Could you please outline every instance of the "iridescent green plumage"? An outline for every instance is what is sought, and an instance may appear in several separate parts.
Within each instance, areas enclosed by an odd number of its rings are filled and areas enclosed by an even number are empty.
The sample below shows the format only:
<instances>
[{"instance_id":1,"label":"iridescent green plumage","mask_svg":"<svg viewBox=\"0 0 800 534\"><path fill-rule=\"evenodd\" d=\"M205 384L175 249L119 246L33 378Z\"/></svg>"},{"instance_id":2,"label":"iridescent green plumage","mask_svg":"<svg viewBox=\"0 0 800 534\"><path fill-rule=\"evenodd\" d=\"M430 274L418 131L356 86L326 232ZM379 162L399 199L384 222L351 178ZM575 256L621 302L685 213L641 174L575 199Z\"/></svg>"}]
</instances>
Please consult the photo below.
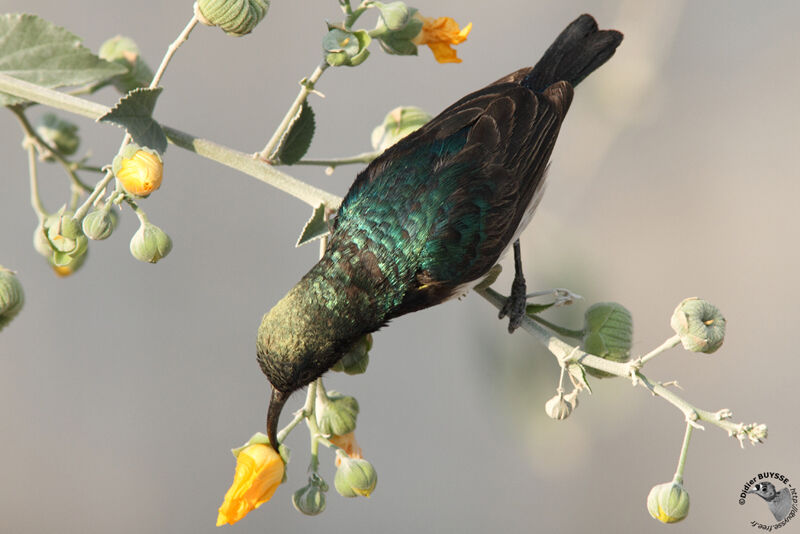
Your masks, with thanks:
<instances>
[{"instance_id":1,"label":"iridescent green plumage","mask_svg":"<svg viewBox=\"0 0 800 534\"><path fill-rule=\"evenodd\" d=\"M268 417L268 433L275 446L277 421L282 406L290 394L327 371L358 338L381 327L392 318L440 303L485 276L527 223L540 193L547 165L560 127L572 99L573 86L612 56L623 35L614 31L599 31L593 18L585 14L568 26L535 67L519 70L456 102L420 129L388 149L358 176L339 209L325 254L318 264L264 317L258 333L258 362L274 387Z\"/></svg>"}]
</instances>

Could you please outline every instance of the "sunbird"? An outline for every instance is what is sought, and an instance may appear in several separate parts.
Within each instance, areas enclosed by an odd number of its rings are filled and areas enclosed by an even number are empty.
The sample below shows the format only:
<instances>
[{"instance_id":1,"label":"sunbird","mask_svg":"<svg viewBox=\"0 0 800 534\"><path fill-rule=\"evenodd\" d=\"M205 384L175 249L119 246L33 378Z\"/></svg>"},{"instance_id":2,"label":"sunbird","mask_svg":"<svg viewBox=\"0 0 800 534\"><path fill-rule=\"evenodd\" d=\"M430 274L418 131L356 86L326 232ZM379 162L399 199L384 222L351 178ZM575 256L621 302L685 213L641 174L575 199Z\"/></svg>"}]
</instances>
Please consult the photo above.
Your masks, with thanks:
<instances>
[{"instance_id":1,"label":"sunbird","mask_svg":"<svg viewBox=\"0 0 800 534\"><path fill-rule=\"evenodd\" d=\"M277 430L280 413L290 394L326 373L361 336L378 330L394 318L442 303L479 283L513 243L515 272L510 295L500 313L500 319L508 315L510 333L520 325L525 312L526 289L518 237L529 222L540 199L550 156L573 95L573 88L614 54L624 35L614 30L599 30L593 17L585 13L567 26L534 67L522 68L455 102L422 127L387 149L358 175L338 209L323 257L263 318L256 339L259 365L273 387L266 420L269 442L278 450Z\"/></svg>"}]
</instances>

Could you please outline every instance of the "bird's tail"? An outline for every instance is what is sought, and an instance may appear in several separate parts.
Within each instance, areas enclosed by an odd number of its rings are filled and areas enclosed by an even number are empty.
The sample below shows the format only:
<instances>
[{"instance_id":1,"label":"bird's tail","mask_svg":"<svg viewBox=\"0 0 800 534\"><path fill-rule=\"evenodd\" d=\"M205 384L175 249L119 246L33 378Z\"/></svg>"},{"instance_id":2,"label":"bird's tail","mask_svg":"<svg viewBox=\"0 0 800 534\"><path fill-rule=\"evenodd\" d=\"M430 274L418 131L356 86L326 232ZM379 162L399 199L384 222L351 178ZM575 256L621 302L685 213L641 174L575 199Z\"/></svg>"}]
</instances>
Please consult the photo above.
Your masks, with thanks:
<instances>
[{"instance_id":1,"label":"bird's tail","mask_svg":"<svg viewBox=\"0 0 800 534\"><path fill-rule=\"evenodd\" d=\"M539 93L552 84L564 80L574 86L606 62L614 53L623 38L623 34L615 30L599 30L596 21L591 15L583 14L566 27L547 50L541 59L519 83Z\"/></svg>"}]
</instances>

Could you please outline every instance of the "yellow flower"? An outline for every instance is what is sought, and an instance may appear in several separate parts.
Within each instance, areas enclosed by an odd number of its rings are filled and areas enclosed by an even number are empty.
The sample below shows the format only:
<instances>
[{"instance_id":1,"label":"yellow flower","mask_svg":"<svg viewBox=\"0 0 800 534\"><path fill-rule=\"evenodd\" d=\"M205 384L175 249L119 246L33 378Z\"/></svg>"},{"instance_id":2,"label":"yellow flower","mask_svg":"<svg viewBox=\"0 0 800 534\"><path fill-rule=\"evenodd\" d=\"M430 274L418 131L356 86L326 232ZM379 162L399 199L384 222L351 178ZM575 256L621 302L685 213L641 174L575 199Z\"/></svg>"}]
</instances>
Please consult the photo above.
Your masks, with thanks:
<instances>
[{"instance_id":1,"label":"yellow flower","mask_svg":"<svg viewBox=\"0 0 800 534\"><path fill-rule=\"evenodd\" d=\"M116 177L128 193L140 197L145 197L160 187L163 175L163 163L157 153L139 149L130 157L122 157L119 161L114 170Z\"/></svg>"},{"instance_id":2,"label":"yellow flower","mask_svg":"<svg viewBox=\"0 0 800 534\"><path fill-rule=\"evenodd\" d=\"M450 45L457 45L465 41L472 28L472 22L461 30L455 21L450 17L430 18L415 14L423 23L422 31L411 41L417 45L428 45L432 51L437 61L441 63L459 63L463 61L457 57L457 52Z\"/></svg>"},{"instance_id":3,"label":"yellow flower","mask_svg":"<svg viewBox=\"0 0 800 534\"><path fill-rule=\"evenodd\" d=\"M271 498L282 481L285 467L281 458L268 444L256 443L246 447L238 453L234 481L224 497L224 501L220 508L216 525L233 524L240 520L252 510L259 507Z\"/></svg>"},{"instance_id":4,"label":"yellow flower","mask_svg":"<svg viewBox=\"0 0 800 534\"><path fill-rule=\"evenodd\" d=\"M331 443L343 449L350 458L357 459L363 458L362 451L355 438L354 432L352 432L340 436L338 435L333 435L330 439ZM341 463L341 459L337 454L335 461L336 466L339 467Z\"/></svg>"}]
</instances>

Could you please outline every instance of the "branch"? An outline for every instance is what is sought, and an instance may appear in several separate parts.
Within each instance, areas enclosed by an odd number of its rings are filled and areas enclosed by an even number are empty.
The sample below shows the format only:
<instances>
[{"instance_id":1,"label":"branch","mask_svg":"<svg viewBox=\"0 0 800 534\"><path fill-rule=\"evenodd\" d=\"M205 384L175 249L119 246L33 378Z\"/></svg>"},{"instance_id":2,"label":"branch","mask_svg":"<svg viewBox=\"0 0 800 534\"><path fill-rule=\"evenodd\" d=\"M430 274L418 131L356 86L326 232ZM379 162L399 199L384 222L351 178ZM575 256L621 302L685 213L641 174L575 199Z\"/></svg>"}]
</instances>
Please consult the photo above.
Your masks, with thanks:
<instances>
[{"instance_id":1,"label":"branch","mask_svg":"<svg viewBox=\"0 0 800 534\"><path fill-rule=\"evenodd\" d=\"M341 202L341 197L310 185L276 169L272 166L256 159L250 155L169 127L161 125L169 141L178 147L194 152L199 155L240 171L293 196L316 208L323 202L328 210L335 210ZM91 101L69 95L14 78L0 73L0 91L45 105L96 120L110 111L108 107Z\"/></svg>"},{"instance_id":2,"label":"branch","mask_svg":"<svg viewBox=\"0 0 800 534\"><path fill-rule=\"evenodd\" d=\"M654 395L662 398L680 410L684 415L687 422L693 426L703 429L696 421L705 421L727 431L729 436L737 438L742 444L745 438L749 439L752 443L761 442L766 433L766 428L762 425L729 422L731 413L728 409L711 412L696 407L659 382L653 382L639 371L643 363L642 359L637 359L624 363L613 362L585 352L568 344L546 330L529 317L524 315L521 327L549 349L556 357L560 364L577 363L617 376L632 379L633 385L640 385L648 390ZM507 299L490 288L476 287L474 291L500 310Z\"/></svg>"}]
</instances>

